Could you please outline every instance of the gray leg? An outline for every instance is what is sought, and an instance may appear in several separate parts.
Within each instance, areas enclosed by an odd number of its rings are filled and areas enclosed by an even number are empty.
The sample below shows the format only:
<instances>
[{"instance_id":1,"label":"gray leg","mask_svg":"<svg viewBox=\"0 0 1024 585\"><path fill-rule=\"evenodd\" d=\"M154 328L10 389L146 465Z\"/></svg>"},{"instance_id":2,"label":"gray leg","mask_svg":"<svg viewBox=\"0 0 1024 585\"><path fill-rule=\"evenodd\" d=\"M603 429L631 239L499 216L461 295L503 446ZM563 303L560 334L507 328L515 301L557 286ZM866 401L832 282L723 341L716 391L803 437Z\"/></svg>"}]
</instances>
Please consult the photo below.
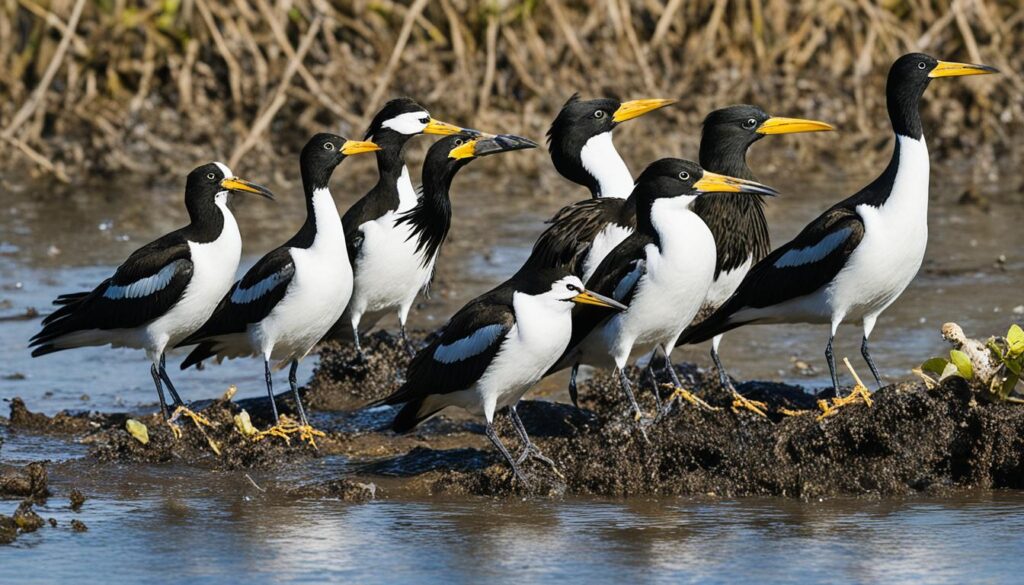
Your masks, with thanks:
<instances>
[{"instance_id":1,"label":"gray leg","mask_svg":"<svg viewBox=\"0 0 1024 585\"><path fill-rule=\"evenodd\" d=\"M366 356L361 346L359 330L357 325L353 324L353 337L354 343L358 356L361 361L366 361Z\"/></svg>"},{"instance_id":2,"label":"gray leg","mask_svg":"<svg viewBox=\"0 0 1024 585\"><path fill-rule=\"evenodd\" d=\"M158 395L162 415L165 420L169 420L170 416L167 407L158 366L154 363L151 367L151 373Z\"/></svg>"},{"instance_id":3,"label":"gray leg","mask_svg":"<svg viewBox=\"0 0 1024 585\"><path fill-rule=\"evenodd\" d=\"M711 352L711 356L717 370L720 383L724 389L734 390L732 383L726 371L723 366L716 348L712 347Z\"/></svg>"},{"instance_id":4,"label":"gray leg","mask_svg":"<svg viewBox=\"0 0 1024 585\"><path fill-rule=\"evenodd\" d=\"M577 377L580 364L578 363L574 363L571 370L568 389L571 400L574 406L578 408L578 396Z\"/></svg>"},{"instance_id":5,"label":"gray leg","mask_svg":"<svg viewBox=\"0 0 1024 585\"><path fill-rule=\"evenodd\" d=\"M825 354L830 371L834 392L834 396L839 396L839 385L834 355L832 347L834 336L830 335Z\"/></svg>"},{"instance_id":6,"label":"gray leg","mask_svg":"<svg viewBox=\"0 0 1024 585\"><path fill-rule=\"evenodd\" d=\"M658 411L660 411L662 406L659 388L659 384L653 363L654 361L654 355L649 362L646 370L651 382L652 392L655 399Z\"/></svg>"},{"instance_id":7,"label":"gray leg","mask_svg":"<svg viewBox=\"0 0 1024 585\"><path fill-rule=\"evenodd\" d=\"M530 456L544 463L553 469L557 470L555 463L549 458L544 455L531 441L514 405L508 408L509 415L514 427L524 446L524 449L517 460L520 464Z\"/></svg>"},{"instance_id":8,"label":"gray leg","mask_svg":"<svg viewBox=\"0 0 1024 585\"><path fill-rule=\"evenodd\" d=\"M174 407L181 406L187 406L179 396L168 375L165 368L165 356L163 353L160 358L159 371L160 377L166 385L174 403Z\"/></svg>"},{"instance_id":9,"label":"gray leg","mask_svg":"<svg viewBox=\"0 0 1024 585\"><path fill-rule=\"evenodd\" d=\"M634 411L638 417L642 417L642 412L636 400L631 387L631 384L624 372L621 368L616 368L619 375L620 386L627 397Z\"/></svg>"},{"instance_id":10,"label":"gray leg","mask_svg":"<svg viewBox=\"0 0 1024 585\"><path fill-rule=\"evenodd\" d=\"M659 346L665 360L665 366L675 387L681 389L682 385L677 373L674 368L668 352L664 346Z\"/></svg>"},{"instance_id":11,"label":"gray leg","mask_svg":"<svg viewBox=\"0 0 1024 585\"><path fill-rule=\"evenodd\" d=\"M525 485L530 485L525 476L521 473L516 462L512 457L494 430L492 424L488 421L485 430L486 435L506 460L512 469L515 477Z\"/></svg>"},{"instance_id":12,"label":"gray leg","mask_svg":"<svg viewBox=\"0 0 1024 585\"><path fill-rule=\"evenodd\" d=\"M308 426L308 422L301 400L297 385L296 377L298 365L298 360L293 360L290 367L289 374L289 383L296 405L300 418L301 423Z\"/></svg>"},{"instance_id":13,"label":"gray leg","mask_svg":"<svg viewBox=\"0 0 1024 585\"><path fill-rule=\"evenodd\" d=\"M275 424L279 423L279 417L278 412L274 398L271 370L269 361L265 359L264 361L265 365L265 380L269 399L273 412Z\"/></svg>"},{"instance_id":14,"label":"gray leg","mask_svg":"<svg viewBox=\"0 0 1024 585\"><path fill-rule=\"evenodd\" d=\"M400 327L400 334L401 338L404 342L406 351L410 358L415 357L417 352L414 345L408 336L405 324L401 322Z\"/></svg>"},{"instance_id":15,"label":"gray leg","mask_svg":"<svg viewBox=\"0 0 1024 585\"><path fill-rule=\"evenodd\" d=\"M878 387L880 389L883 385L877 369L869 352L868 345L868 339L865 335L862 341L861 352L871 371Z\"/></svg>"}]
</instances>

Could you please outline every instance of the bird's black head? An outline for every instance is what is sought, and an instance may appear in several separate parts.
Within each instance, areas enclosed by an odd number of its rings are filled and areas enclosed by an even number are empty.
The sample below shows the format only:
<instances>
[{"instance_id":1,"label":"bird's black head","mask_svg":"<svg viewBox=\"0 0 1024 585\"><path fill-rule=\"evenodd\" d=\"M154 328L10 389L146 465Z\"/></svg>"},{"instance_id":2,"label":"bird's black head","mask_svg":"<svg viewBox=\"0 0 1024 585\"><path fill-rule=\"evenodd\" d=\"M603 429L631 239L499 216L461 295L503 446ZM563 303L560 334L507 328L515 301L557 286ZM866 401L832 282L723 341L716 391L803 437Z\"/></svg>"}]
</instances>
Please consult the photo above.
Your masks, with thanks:
<instances>
[{"instance_id":1,"label":"bird's black head","mask_svg":"<svg viewBox=\"0 0 1024 585\"><path fill-rule=\"evenodd\" d=\"M236 177L227 166L219 162L211 162L198 167L191 171L187 177L185 197L188 211L193 220L214 210L215 206L222 204L226 205L232 193L237 192L253 193L270 199L274 198L272 193L264 187Z\"/></svg>"},{"instance_id":2,"label":"bird's black head","mask_svg":"<svg viewBox=\"0 0 1024 585\"><path fill-rule=\"evenodd\" d=\"M308 140L300 155L300 167L304 185L307 195L311 195L314 190L327 187L332 174L337 165L348 156L380 150L379 146L369 141L353 141L332 133L318 133Z\"/></svg>"},{"instance_id":3,"label":"bird's black head","mask_svg":"<svg viewBox=\"0 0 1024 585\"><path fill-rule=\"evenodd\" d=\"M888 73L886 91L888 111L895 133L920 140L923 134L919 113L919 101L933 78L997 73L997 69L988 66L942 61L923 53L911 53L902 56L893 63Z\"/></svg>"},{"instance_id":4,"label":"bird's black head","mask_svg":"<svg viewBox=\"0 0 1024 585\"><path fill-rule=\"evenodd\" d=\"M474 132L459 132L461 133L446 136L434 143L428 150L423 167L423 183L425 187L438 185L446 187L450 185L452 179L456 172L473 160L483 156L523 149L535 148L537 144L528 139L513 135L487 135Z\"/></svg>"},{"instance_id":5,"label":"bird's black head","mask_svg":"<svg viewBox=\"0 0 1024 585\"><path fill-rule=\"evenodd\" d=\"M586 186L596 195L600 190L599 180L594 176L595 169L589 169L581 157L584 148L591 139L610 133L618 124L641 116L647 113L673 103L675 100L654 99L636 100L625 102L610 98L602 98L582 101L575 93L562 107L547 133L550 154L554 165L559 173L571 181Z\"/></svg>"},{"instance_id":6,"label":"bird's black head","mask_svg":"<svg viewBox=\"0 0 1024 585\"><path fill-rule=\"evenodd\" d=\"M373 141L381 145L383 149L401 148L411 137L422 134L450 135L464 130L460 127L433 119L424 107L408 97L403 97L390 100L376 114L366 132L364 139Z\"/></svg>"},{"instance_id":7,"label":"bird's black head","mask_svg":"<svg viewBox=\"0 0 1024 585\"><path fill-rule=\"evenodd\" d=\"M730 106L713 111L705 118L700 149L700 164L708 170L741 178L752 179L753 175L747 166L745 160L747 150L754 142L768 135L833 130L832 126L823 122L793 118L773 117L757 106L743 104Z\"/></svg>"}]
</instances>

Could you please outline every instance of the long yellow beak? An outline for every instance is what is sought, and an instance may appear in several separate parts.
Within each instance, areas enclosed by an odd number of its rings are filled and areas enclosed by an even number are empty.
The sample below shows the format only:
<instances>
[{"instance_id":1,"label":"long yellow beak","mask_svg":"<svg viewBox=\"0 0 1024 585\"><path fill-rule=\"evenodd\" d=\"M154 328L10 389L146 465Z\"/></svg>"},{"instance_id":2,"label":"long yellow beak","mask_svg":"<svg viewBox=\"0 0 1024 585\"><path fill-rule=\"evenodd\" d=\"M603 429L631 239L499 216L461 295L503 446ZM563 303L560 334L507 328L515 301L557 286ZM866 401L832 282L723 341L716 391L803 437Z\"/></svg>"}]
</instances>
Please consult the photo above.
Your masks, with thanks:
<instances>
[{"instance_id":1,"label":"long yellow beak","mask_svg":"<svg viewBox=\"0 0 1024 585\"><path fill-rule=\"evenodd\" d=\"M994 67L984 65L939 61L936 67L929 73L929 77L934 78L989 74L1000 72Z\"/></svg>"},{"instance_id":2,"label":"long yellow beak","mask_svg":"<svg viewBox=\"0 0 1024 585\"><path fill-rule=\"evenodd\" d=\"M758 133L768 135L825 131L830 131L835 130L833 126L827 123L819 121L794 118L778 117L772 117L765 121L756 131Z\"/></svg>"},{"instance_id":3,"label":"long yellow beak","mask_svg":"<svg viewBox=\"0 0 1024 585\"><path fill-rule=\"evenodd\" d=\"M342 154L349 156L368 152L372 152L381 150L381 147L372 141L361 141L347 140L342 146L341 150Z\"/></svg>"},{"instance_id":4,"label":"long yellow beak","mask_svg":"<svg viewBox=\"0 0 1024 585\"><path fill-rule=\"evenodd\" d=\"M431 118L423 131L424 134L443 135L449 135L461 132L463 129L457 126Z\"/></svg>"},{"instance_id":5,"label":"long yellow beak","mask_svg":"<svg viewBox=\"0 0 1024 585\"><path fill-rule=\"evenodd\" d=\"M619 107L613 114L613 121L618 123L633 119L676 102L674 99L641 99L621 103Z\"/></svg>"},{"instance_id":6,"label":"long yellow beak","mask_svg":"<svg viewBox=\"0 0 1024 585\"><path fill-rule=\"evenodd\" d=\"M570 299L573 303L598 306L613 309L617 311L627 310L627 306L615 300L588 290L585 290Z\"/></svg>"},{"instance_id":7,"label":"long yellow beak","mask_svg":"<svg viewBox=\"0 0 1024 585\"><path fill-rule=\"evenodd\" d=\"M223 179L220 183L221 187L228 190L244 192L256 194L274 201L274 197L271 191L260 185L235 177L229 177Z\"/></svg>"},{"instance_id":8,"label":"long yellow beak","mask_svg":"<svg viewBox=\"0 0 1024 585\"><path fill-rule=\"evenodd\" d=\"M694 190L705 193L725 192L736 193L753 193L770 196L775 196L779 193L774 189L768 186L752 181L727 176L714 173L705 170L703 175L693 186Z\"/></svg>"}]
</instances>

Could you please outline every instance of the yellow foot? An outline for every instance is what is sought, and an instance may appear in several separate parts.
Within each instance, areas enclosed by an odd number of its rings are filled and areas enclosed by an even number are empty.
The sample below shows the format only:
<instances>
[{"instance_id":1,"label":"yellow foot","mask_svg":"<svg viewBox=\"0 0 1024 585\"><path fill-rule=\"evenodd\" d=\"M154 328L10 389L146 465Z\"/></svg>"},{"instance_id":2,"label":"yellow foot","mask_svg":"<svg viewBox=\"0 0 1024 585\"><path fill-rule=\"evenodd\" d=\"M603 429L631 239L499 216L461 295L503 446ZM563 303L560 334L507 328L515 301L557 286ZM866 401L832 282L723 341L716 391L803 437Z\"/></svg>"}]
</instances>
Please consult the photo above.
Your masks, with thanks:
<instances>
[{"instance_id":1,"label":"yellow foot","mask_svg":"<svg viewBox=\"0 0 1024 585\"><path fill-rule=\"evenodd\" d=\"M278 424L264 431L257 432L253 437L254 442L272 436L284 439L289 446L292 436L297 436L300 441L305 441L315 448L318 448L315 439L318 437L326 437L325 433L307 424L305 426L285 415L279 417Z\"/></svg>"},{"instance_id":2,"label":"yellow foot","mask_svg":"<svg viewBox=\"0 0 1024 585\"><path fill-rule=\"evenodd\" d=\"M183 416L192 420L194 424L198 427L202 426L211 427L213 426L210 420L204 416L195 412L184 406L178 406L173 413L169 421L169 422L173 423Z\"/></svg>"},{"instance_id":3,"label":"yellow foot","mask_svg":"<svg viewBox=\"0 0 1024 585\"><path fill-rule=\"evenodd\" d=\"M813 413L811 410L794 410L783 407L779 409L780 413L786 416L790 416L792 417L805 415Z\"/></svg>"},{"instance_id":4,"label":"yellow foot","mask_svg":"<svg viewBox=\"0 0 1024 585\"><path fill-rule=\"evenodd\" d=\"M868 390L852 367L848 359L844 358L844 362L854 378L855 382L855 387L847 396L833 398L830 404L828 400L819 400L818 405L822 412L818 417L819 421L836 414L841 407L851 404L858 403L864 403L869 407L873 406L873 401Z\"/></svg>"},{"instance_id":5,"label":"yellow foot","mask_svg":"<svg viewBox=\"0 0 1024 585\"><path fill-rule=\"evenodd\" d=\"M732 391L733 397L732 407L733 412L738 413L741 408L752 412L762 417L766 417L767 404L763 402L750 400L744 397L734 390Z\"/></svg>"},{"instance_id":6,"label":"yellow foot","mask_svg":"<svg viewBox=\"0 0 1024 585\"><path fill-rule=\"evenodd\" d=\"M712 406L702 399L691 392L681 387L676 387L669 399L670 401L677 398L684 400L692 405L711 411L718 410L716 407Z\"/></svg>"}]
</instances>

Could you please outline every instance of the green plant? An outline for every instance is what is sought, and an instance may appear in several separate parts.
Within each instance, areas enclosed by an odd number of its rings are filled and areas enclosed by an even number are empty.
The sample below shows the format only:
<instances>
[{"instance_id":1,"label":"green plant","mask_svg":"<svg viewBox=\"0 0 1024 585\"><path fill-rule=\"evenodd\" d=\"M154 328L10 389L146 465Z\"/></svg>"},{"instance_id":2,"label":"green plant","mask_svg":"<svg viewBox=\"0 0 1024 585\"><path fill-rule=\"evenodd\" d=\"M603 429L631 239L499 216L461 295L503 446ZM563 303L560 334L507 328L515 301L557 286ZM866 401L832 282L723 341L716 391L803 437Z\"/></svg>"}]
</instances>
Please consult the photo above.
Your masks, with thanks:
<instances>
[{"instance_id":1,"label":"green plant","mask_svg":"<svg viewBox=\"0 0 1024 585\"><path fill-rule=\"evenodd\" d=\"M975 364L967 352L957 349L950 350L949 357L934 357L924 362L920 367L920 372L924 374L935 374L940 382L952 376L957 376L983 386L993 399L1001 401L1024 402L1010 396L1019 382L1024 368L1024 329L1014 323L1009 329L1005 337L992 337L983 344L988 351L988 355L975 355L975 359L988 358L988 364ZM984 375L977 375L979 369L984 371Z\"/></svg>"}]
</instances>

